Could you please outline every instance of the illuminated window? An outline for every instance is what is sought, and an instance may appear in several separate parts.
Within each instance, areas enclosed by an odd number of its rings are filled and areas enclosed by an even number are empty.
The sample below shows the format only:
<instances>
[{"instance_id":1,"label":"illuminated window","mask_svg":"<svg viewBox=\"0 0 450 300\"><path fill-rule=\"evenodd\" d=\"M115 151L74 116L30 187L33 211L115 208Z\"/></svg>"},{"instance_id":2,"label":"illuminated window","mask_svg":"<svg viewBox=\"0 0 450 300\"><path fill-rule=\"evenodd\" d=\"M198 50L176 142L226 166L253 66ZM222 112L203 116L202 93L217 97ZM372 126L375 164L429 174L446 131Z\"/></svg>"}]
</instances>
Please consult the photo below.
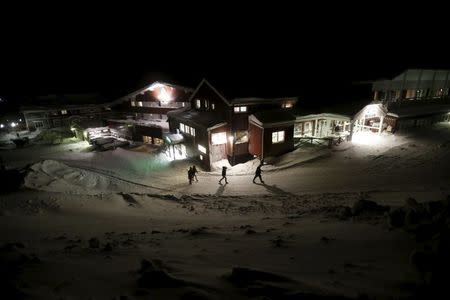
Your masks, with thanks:
<instances>
[{"instance_id":1,"label":"illuminated window","mask_svg":"<svg viewBox=\"0 0 450 300\"><path fill-rule=\"evenodd\" d=\"M185 102L182 102L182 107L185 107Z\"/></svg>"},{"instance_id":2,"label":"illuminated window","mask_svg":"<svg viewBox=\"0 0 450 300\"><path fill-rule=\"evenodd\" d=\"M247 107L245 106L239 106L234 107L234 112L236 113L240 113L247 112Z\"/></svg>"},{"instance_id":3,"label":"illuminated window","mask_svg":"<svg viewBox=\"0 0 450 300\"><path fill-rule=\"evenodd\" d=\"M283 131L276 131L278 132L273 132L272 135L272 144L276 143L280 143L284 142L284 138L285 132Z\"/></svg>"},{"instance_id":4,"label":"illuminated window","mask_svg":"<svg viewBox=\"0 0 450 300\"><path fill-rule=\"evenodd\" d=\"M199 144L198 145L198 150L203 153L206 154L206 148Z\"/></svg>"},{"instance_id":5,"label":"illuminated window","mask_svg":"<svg viewBox=\"0 0 450 300\"><path fill-rule=\"evenodd\" d=\"M407 90L406 95L405 99L406 98L414 98L416 95L416 90Z\"/></svg>"},{"instance_id":6,"label":"illuminated window","mask_svg":"<svg viewBox=\"0 0 450 300\"><path fill-rule=\"evenodd\" d=\"M63 115L67 114L67 110L61 110L61 114Z\"/></svg>"},{"instance_id":7,"label":"illuminated window","mask_svg":"<svg viewBox=\"0 0 450 300\"><path fill-rule=\"evenodd\" d=\"M153 140L153 138L149 136L143 136L143 143L148 144L152 144Z\"/></svg>"},{"instance_id":8,"label":"illuminated window","mask_svg":"<svg viewBox=\"0 0 450 300\"><path fill-rule=\"evenodd\" d=\"M227 143L226 142L226 132L221 132L219 133L213 133L211 136L211 141L213 145L218 145Z\"/></svg>"},{"instance_id":9,"label":"illuminated window","mask_svg":"<svg viewBox=\"0 0 450 300\"><path fill-rule=\"evenodd\" d=\"M203 155L198 156L200 157L200 160L203 160Z\"/></svg>"},{"instance_id":10,"label":"illuminated window","mask_svg":"<svg viewBox=\"0 0 450 300\"><path fill-rule=\"evenodd\" d=\"M213 103L211 104L212 110L215 110L215 104Z\"/></svg>"},{"instance_id":11,"label":"illuminated window","mask_svg":"<svg viewBox=\"0 0 450 300\"><path fill-rule=\"evenodd\" d=\"M196 102L196 108L201 108L201 100L197 99Z\"/></svg>"},{"instance_id":12,"label":"illuminated window","mask_svg":"<svg viewBox=\"0 0 450 300\"><path fill-rule=\"evenodd\" d=\"M44 125L43 121L34 121L34 124L35 128L40 128L44 127Z\"/></svg>"},{"instance_id":13,"label":"illuminated window","mask_svg":"<svg viewBox=\"0 0 450 300\"><path fill-rule=\"evenodd\" d=\"M139 101L138 104L139 107L142 107L143 105L142 101Z\"/></svg>"},{"instance_id":14,"label":"illuminated window","mask_svg":"<svg viewBox=\"0 0 450 300\"><path fill-rule=\"evenodd\" d=\"M181 132L189 134L193 136L195 136L195 128L189 126L182 123L180 123L179 127Z\"/></svg>"},{"instance_id":15,"label":"illuminated window","mask_svg":"<svg viewBox=\"0 0 450 300\"><path fill-rule=\"evenodd\" d=\"M248 131L237 131L236 134L236 139L235 143L237 144L246 143L248 142Z\"/></svg>"},{"instance_id":16,"label":"illuminated window","mask_svg":"<svg viewBox=\"0 0 450 300\"><path fill-rule=\"evenodd\" d=\"M157 145L163 145L164 143L164 141L162 139L158 138L153 138L154 144Z\"/></svg>"},{"instance_id":17,"label":"illuminated window","mask_svg":"<svg viewBox=\"0 0 450 300\"><path fill-rule=\"evenodd\" d=\"M206 100L204 101L205 107L207 110L208 108L209 104L208 106L208 101Z\"/></svg>"},{"instance_id":18,"label":"illuminated window","mask_svg":"<svg viewBox=\"0 0 450 300\"><path fill-rule=\"evenodd\" d=\"M132 107L136 106L136 105L135 101L131 101L131 106L134 106Z\"/></svg>"}]
</instances>

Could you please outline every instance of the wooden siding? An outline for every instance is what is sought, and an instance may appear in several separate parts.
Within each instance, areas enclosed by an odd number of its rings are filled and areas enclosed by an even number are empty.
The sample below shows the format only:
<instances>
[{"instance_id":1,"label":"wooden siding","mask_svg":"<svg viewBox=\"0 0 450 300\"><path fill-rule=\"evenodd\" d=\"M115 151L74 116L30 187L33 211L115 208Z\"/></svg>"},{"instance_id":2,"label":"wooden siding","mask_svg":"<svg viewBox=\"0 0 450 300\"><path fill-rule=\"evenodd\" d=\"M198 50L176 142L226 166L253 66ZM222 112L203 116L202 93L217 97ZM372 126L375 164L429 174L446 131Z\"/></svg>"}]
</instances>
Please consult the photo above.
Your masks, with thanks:
<instances>
[{"instance_id":1,"label":"wooden siding","mask_svg":"<svg viewBox=\"0 0 450 300\"><path fill-rule=\"evenodd\" d=\"M249 137L248 150L250 154L255 155L259 157L262 157L262 143L263 129L253 124L249 123Z\"/></svg>"},{"instance_id":2,"label":"wooden siding","mask_svg":"<svg viewBox=\"0 0 450 300\"><path fill-rule=\"evenodd\" d=\"M149 127L136 125L133 129L133 140L136 141L142 141L142 136L149 136L154 138L158 138L162 139L163 137L162 133L162 129L158 127Z\"/></svg>"},{"instance_id":3,"label":"wooden siding","mask_svg":"<svg viewBox=\"0 0 450 300\"><path fill-rule=\"evenodd\" d=\"M267 128L264 129L263 155L263 158L267 157L276 156L286 153L294 149L294 143L293 134L294 126L290 124L290 126ZM284 130L285 134L284 133L285 138L284 142L272 144L272 133L277 131L281 131Z\"/></svg>"},{"instance_id":4,"label":"wooden siding","mask_svg":"<svg viewBox=\"0 0 450 300\"><path fill-rule=\"evenodd\" d=\"M229 126L228 125L224 125L222 126L214 129L210 131L209 132L209 137L208 135L209 143L209 160L210 164L223 159L227 159L227 154L228 150L227 149L227 145L229 144L228 139L227 139L225 144L216 145L212 145L212 141L211 136L213 133L217 133L224 132L228 135Z\"/></svg>"},{"instance_id":5,"label":"wooden siding","mask_svg":"<svg viewBox=\"0 0 450 300\"><path fill-rule=\"evenodd\" d=\"M193 96L190 104L192 109L205 111L213 111L217 113L223 118L228 120L230 117L230 108L217 93L210 88L205 82L197 91ZM199 109L196 106L196 101L197 99L201 100L202 107ZM204 106L204 101L207 100L209 104L207 109ZM215 107L214 110L212 108L213 102Z\"/></svg>"}]
</instances>

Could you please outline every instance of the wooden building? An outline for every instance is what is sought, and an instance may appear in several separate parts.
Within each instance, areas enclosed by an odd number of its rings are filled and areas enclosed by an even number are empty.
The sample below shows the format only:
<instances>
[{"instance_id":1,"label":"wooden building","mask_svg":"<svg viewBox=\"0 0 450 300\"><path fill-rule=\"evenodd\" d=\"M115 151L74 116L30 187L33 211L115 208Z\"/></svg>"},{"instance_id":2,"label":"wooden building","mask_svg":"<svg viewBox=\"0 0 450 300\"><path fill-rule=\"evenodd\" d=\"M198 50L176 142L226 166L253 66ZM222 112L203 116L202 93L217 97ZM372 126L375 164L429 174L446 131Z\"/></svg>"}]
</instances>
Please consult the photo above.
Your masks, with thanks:
<instances>
[{"instance_id":1,"label":"wooden building","mask_svg":"<svg viewBox=\"0 0 450 300\"><path fill-rule=\"evenodd\" d=\"M189 98L194 89L168 83L156 81L140 89L118 99L109 104L113 112L107 120L107 124L112 127L120 129L126 127L128 134L133 141L142 142L146 144L153 144L160 145L164 143L164 135L169 133L169 127L167 121L167 113L171 111L190 106Z\"/></svg>"},{"instance_id":2,"label":"wooden building","mask_svg":"<svg viewBox=\"0 0 450 300\"><path fill-rule=\"evenodd\" d=\"M35 101L39 103L39 106L35 105L26 105L21 108L21 112L24 117L26 124L27 130L44 129L63 127L70 128L74 121L81 119L102 119L110 113L110 109L107 104L104 103L104 98L97 94L64 94L62 95L51 95L38 97Z\"/></svg>"},{"instance_id":3,"label":"wooden building","mask_svg":"<svg viewBox=\"0 0 450 300\"><path fill-rule=\"evenodd\" d=\"M264 152L258 153L249 150L253 140L262 142L255 132L253 136L250 131L250 116L264 111L291 110L297 101L296 97L282 98L241 98L227 99L204 78L190 97L190 107L169 112L168 117L171 132L178 132L184 135L188 155L198 157L205 168L210 169L212 164L223 159L227 159L233 165L247 160L255 155L263 158ZM293 133L293 120L291 125ZM278 153L274 149L272 153Z\"/></svg>"},{"instance_id":4,"label":"wooden building","mask_svg":"<svg viewBox=\"0 0 450 300\"><path fill-rule=\"evenodd\" d=\"M260 112L250 115L249 120L249 132L250 136L249 145L249 153L260 158L265 159L278 156L294 149L294 126L295 116L287 111L274 111L270 110Z\"/></svg>"},{"instance_id":5,"label":"wooden building","mask_svg":"<svg viewBox=\"0 0 450 300\"><path fill-rule=\"evenodd\" d=\"M403 128L425 126L444 121L448 121L450 117L450 97L449 93L450 85L450 70L431 70L409 69L390 80L380 80L373 83L372 89L374 93L374 100L358 112L354 117L354 121L353 132L368 131L380 134L384 132L392 133Z\"/></svg>"},{"instance_id":6,"label":"wooden building","mask_svg":"<svg viewBox=\"0 0 450 300\"><path fill-rule=\"evenodd\" d=\"M295 124L294 129L294 138L307 137L323 138L334 137L344 137L350 135L351 125L351 118L348 116L340 114L326 113L322 113L318 114L314 114L302 115L296 116Z\"/></svg>"}]
</instances>

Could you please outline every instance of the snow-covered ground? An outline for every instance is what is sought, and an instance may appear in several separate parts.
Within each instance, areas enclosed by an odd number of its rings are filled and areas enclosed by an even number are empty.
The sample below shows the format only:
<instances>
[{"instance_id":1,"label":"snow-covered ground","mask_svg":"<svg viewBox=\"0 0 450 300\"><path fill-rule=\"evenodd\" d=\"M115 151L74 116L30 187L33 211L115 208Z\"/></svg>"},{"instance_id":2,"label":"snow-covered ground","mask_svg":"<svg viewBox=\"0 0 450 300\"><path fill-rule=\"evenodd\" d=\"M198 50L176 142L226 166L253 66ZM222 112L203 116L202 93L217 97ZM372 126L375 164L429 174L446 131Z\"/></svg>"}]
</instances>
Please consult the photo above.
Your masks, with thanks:
<instances>
[{"instance_id":1,"label":"snow-covered ground","mask_svg":"<svg viewBox=\"0 0 450 300\"><path fill-rule=\"evenodd\" d=\"M380 137L381 143L375 145L342 143L338 148L303 148L283 156L273 164L262 167L265 184L252 184L253 173L259 161L252 161L229 168L228 185L218 185L219 171L199 173L199 182L188 185L186 171L191 162L169 162L148 153L119 149L106 152L89 152L85 142L51 146L39 145L0 153L9 167L32 166L25 179L25 188L13 193L0 196L0 243L20 242L11 253L0 252L1 263L8 262L11 255L24 255L30 259L19 264L23 274L11 278L20 283L17 289L39 299L118 299L121 295L133 299L243 299L294 293L335 294L353 298L365 294L372 298L406 297L414 294L414 288L421 279L409 261L409 255L417 245L404 231L388 229L385 216L365 218L337 218L328 214L342 206L351 206L357 200L363 198L394 207L402 205L407 197L414 197L420 202L443 199L450 193L450 124L441 124L431 129L421 129L414 132ZM142 259L146 259L163 273L154 273L148 278L138 271ZM271 273L265 274L249 271L257 282L240 277L239 283L231 279L239 273L237 266Z\"/></svg>"}]
</instances>

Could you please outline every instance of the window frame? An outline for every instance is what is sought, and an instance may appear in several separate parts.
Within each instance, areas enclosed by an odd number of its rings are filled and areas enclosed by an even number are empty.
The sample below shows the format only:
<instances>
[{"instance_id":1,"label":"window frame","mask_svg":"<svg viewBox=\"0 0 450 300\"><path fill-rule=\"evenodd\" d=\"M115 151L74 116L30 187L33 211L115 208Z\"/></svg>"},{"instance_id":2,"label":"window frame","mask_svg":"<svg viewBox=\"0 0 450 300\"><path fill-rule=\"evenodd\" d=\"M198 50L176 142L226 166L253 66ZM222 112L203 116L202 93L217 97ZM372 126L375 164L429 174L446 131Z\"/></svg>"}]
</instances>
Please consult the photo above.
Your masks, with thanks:
<instances>
[{"instance_id":1,"label":"window frame","mask_svg":"<svg viewBox=\"0 0 450 300\"><path fill-rule=\"evenodd\" d=\"M279 130L281 131L276 131L272 132L272 144L284 143L285 141L285 130ZM279 137L282 136L282 139ZM274 140L275 137L275 142Z\"/></svg>"}]
</instances>

